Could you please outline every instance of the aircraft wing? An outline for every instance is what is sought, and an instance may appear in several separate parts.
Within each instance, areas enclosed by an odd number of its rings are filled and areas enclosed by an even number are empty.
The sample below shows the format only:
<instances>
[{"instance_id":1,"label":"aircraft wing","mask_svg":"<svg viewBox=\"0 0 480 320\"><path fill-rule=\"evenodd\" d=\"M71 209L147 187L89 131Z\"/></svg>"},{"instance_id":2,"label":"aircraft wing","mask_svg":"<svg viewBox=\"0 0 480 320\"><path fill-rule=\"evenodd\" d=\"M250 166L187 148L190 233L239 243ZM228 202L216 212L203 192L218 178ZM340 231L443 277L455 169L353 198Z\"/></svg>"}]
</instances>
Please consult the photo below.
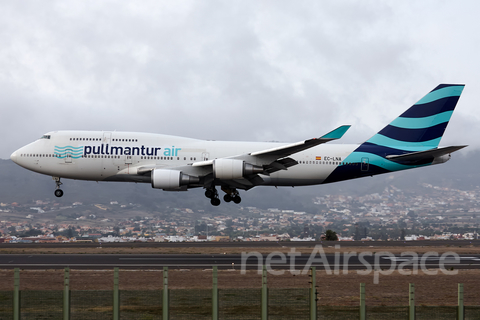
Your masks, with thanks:
<instances>
[{"instance_id":1,"label":"aircraft wing","mask_svg":"<svg viewBox=\"0 0 480 320\"><path fill-rule=\"evenodd\" d=\"M255 167L255 172L240 178L230 179L221 179L223 184L242 189L249 189L255 186L263 183L263 180L258 174L268 175L279 170L286 170L290 167L298 164L298 162L288 156L327 142L341 138L350 127L350 125L343 125L328 133L320 137L302 141L295 143L273 148L235 156L226 158L231 161L239 160ZM207 171L209 174L204 174L206 182L213 181L215 175L214 170L215 162L222 159L209 160L193 163L190 169L203 169L203 172Z\"/></svg>"},{"instance_id":2,"label":"aircraft wing","mask_svg":"<svg viewBox=\"0 0 480 320\"><path fill-rule=\"evenodd\" d=\"M242 155L231 157L228 159L237 159L247 161L256 165L268 165L277 160L308 149L313 147L333 140L340 139L351 126L349 125L343 125L320 137L302 141L295 143L269 149L254 152ZM194 163L193 166L201 166L212 165L214 160L208 160Z\"/></svg>"}]
</instances>

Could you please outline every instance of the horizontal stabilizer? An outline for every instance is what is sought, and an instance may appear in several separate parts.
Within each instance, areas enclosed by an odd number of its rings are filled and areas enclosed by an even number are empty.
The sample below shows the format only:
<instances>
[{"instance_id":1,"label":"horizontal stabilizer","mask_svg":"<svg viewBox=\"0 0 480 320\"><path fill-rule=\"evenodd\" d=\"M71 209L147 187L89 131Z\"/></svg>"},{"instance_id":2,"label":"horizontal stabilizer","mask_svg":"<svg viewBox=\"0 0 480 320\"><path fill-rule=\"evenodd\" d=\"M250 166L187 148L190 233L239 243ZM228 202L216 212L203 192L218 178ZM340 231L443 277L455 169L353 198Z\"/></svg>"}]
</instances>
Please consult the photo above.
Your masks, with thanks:
<instances>
[{"instance_id":1,"label":"horizontal stabilizer","mask_svg":"<svg viewBox=\"0 0 480 320\"><path fill-rule=\"evenodd\" d=\"M411 162L420 161L425 159L434 158L449 154L459 150L467 146L465 145L463 146L452 146L432 149L424 151L415 152L399 155L390 155L386 157L389 160L397 162Z\"/></svg>"}]
</instances>

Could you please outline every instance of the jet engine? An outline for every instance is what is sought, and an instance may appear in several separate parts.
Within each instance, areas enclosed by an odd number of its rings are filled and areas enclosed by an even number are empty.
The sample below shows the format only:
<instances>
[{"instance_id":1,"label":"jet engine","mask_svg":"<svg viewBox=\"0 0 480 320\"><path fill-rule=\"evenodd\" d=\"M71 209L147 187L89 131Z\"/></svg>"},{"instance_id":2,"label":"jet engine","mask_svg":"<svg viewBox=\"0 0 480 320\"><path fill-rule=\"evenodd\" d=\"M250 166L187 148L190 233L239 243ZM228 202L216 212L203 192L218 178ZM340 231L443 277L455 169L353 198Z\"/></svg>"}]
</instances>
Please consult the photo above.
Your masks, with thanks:
<instances>
[{"instance_id":1,"label":"jet engine","mask_svg":"<svg viewBox=\"0 0 480 320\"><path fill-rule=\"evenodd\" d=\"M151 174L151 180L152 188L162 189L167 190L175 190L180 188L185 187L191 184L199 183L200 180L199 177L192 176L185 174L180 171L176 170L162 169L154 169Z\"/></svg>"},{"instance_id":2,"label":"jet engine","mask_svg":"<svg viewBox=\"0 0 480 320\"><path fill-rule=\"evenodd\" d=\"M213 172L216 179L227 180L237 179L241 179L245 176L264 172L263 167L250 164L242 160L234 159L216 159L213 163Z\"/></svg>"}]
</instances>

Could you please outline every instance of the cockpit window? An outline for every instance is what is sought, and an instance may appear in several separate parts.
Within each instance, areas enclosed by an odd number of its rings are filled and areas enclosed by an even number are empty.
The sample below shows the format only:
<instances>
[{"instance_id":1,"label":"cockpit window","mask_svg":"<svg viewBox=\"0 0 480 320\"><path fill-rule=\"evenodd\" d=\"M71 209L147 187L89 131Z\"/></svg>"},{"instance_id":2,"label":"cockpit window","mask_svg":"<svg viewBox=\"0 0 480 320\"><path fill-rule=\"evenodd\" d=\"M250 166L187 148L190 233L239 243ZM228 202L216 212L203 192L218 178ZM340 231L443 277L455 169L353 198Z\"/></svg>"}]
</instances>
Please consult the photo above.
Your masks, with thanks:
<instances>
[{"instance_id":1,"label":"cockpit window","mask_svg":"<svg viewBox=\"0 0 480 320\"><path fill-rule=\"evenodd\" d=\"M49 135L44 135L40 138L43 139L50 139L51 136Z\"/></svg>"}]
</instances>

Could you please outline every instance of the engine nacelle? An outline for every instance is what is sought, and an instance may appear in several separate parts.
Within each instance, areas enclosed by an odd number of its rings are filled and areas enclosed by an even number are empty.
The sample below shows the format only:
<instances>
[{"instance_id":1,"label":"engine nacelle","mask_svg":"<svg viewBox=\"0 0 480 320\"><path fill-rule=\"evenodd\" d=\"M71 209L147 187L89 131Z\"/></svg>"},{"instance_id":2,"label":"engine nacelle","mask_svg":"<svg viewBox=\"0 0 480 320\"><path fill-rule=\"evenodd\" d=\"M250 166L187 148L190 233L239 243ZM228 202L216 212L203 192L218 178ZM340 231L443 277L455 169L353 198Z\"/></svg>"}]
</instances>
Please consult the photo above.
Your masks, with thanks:
<instances>
[{"instance_id":1,"label":"engine nacelle","mask_svg":"<svg viewBox=\"0 0 480 320\"><path fill-rule=\"evenodd\" d=\"M151 180L152 188L171 190L179 189L184 186L187 186L191 184L198 183L200 179L196 177L185 174L180 171L176 170L162 169L154 169L151 174Z\"/></svg>"},{"instance_id":2,"label":"engine nacelle","mask_svg":"<svg viewBox=\"0 0 480 320\"><path fill-rule=\"evenodd\" d=\"M241 179L247 175L261 173L264 171L262 167L246 163L242 160L234 159L216 159L213 163L213 167L214 177L217 179L228 180L237 179Z\"/></svg>"}]
</instances>

